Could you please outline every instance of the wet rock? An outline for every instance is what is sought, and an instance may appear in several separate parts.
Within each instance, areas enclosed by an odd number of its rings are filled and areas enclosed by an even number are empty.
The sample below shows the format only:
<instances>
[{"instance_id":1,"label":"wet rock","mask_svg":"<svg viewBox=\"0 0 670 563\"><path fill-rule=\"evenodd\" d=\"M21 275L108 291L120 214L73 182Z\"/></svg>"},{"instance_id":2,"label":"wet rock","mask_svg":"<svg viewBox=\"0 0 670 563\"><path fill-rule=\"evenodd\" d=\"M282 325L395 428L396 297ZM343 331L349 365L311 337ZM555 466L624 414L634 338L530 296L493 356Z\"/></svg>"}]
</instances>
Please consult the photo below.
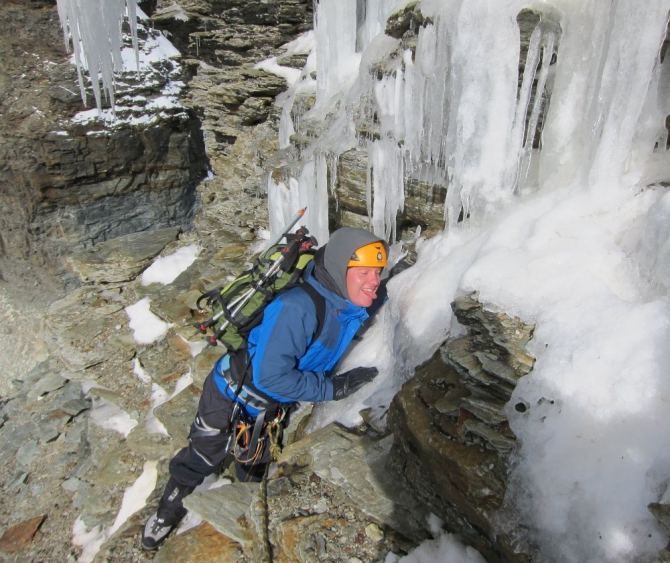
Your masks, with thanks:
<instances>
[{"instance_id":1,"label":"wet rock","mask_svg":"<svg viewBox=\"0 0 670 563\"><path fill-rule=\"evenodd\" d=\"M331 219L339 226L358 226L352 216L347 213L367 218L368 214L366 201L368 168L368 156L366 151L354 149L341 154L337 161L337 182L335 189L337 205L330 205ZM405 192L404 209L397 214L398 230L412 229L421 224L424 234L429 236L444 227L444 203L446 196L446 187L438 182L431 182L419 176L408 175L404 178Z\"/></svg>"},{"instance_id":2,"label":"wet rock","mask_svg":"<svg viewBox=\"0 0 670 563\"><path fill-rule=\"evenodd\" d=\"M670 505L663 503L652 503L648 505L648 508L657 519L664 527L666 530L670 531Z\"/></svg>"},{"instance_id":3,"label":"wet rock","mask_svg":"<svg viewBox=\"0 0 670 563\"><path fill-rule=\"evenodd\" d=\"M387 21L385 31L386 34L397 39L403 39L407 40L409 36L417 38L420 27L423 27L432 20L423 16L419 8L420 2L414 1L408 3L401 9L390 15Z\"/></svg>"}]
</instances>

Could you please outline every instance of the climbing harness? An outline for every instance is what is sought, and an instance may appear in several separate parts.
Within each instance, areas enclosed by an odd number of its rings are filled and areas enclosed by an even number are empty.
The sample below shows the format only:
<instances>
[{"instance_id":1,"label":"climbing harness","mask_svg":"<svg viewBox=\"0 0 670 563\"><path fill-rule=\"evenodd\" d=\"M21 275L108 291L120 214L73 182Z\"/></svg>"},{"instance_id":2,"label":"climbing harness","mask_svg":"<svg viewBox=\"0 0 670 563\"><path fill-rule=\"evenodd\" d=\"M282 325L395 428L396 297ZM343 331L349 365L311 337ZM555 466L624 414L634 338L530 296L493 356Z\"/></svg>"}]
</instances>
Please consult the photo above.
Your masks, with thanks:
<instances>
[{"instance_id":1,"label":"climbing harness","mask_svg":"<svg viewBox=\"0 0 670 563\"><path fill-rule=\"evenodd\" d=\"M271 460L275 462L281 451L280 441L281 433L281 425L287 414L287 408L277 406L275 417L271 420L266 420L267 410L261 411L255 419L250 419L246 417L240 417L236 425L233 454L236 461L243 464L256 464L262 457L265 446L269 448Z\"/></svg>"}]
</instances>

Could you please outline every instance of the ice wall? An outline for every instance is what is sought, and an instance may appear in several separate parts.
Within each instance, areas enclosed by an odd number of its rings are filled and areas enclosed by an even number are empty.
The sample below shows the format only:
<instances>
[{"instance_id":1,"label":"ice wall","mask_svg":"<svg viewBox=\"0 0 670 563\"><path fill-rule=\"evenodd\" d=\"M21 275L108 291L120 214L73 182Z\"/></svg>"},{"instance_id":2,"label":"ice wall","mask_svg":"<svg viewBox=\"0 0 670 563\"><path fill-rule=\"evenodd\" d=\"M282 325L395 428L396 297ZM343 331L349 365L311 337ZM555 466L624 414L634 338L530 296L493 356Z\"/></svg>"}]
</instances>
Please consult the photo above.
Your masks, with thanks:
<instances>
[{"instance_id":1,"label":"ice wall","mask_svg":"<svg viewBox=\"0 0 670 563\"><path fill-rule=\"evenodd\" d=\"M525 530L549 561L647 561L668 541L646 505L657 500L670 480L670 442L665 429L670 425L667 340L670 336L670 303L668 299L668 205L665 189L652 183L670 178L666 130L668 70L659 57L666 32L670 0L651 0L641 9L637 0L555 0L549 3L514 0L425 0L418 5L425 19L413 50L382 34L367 39L367 47L359 54L352 34L340 34L329 18L345 17L353 23L356 1L341 2L342 14L317 13L316 53L327 37L329 58L316 72L323 73L314 109L301 119L318 121L321 134L303 153L308 171L318 152L336 156L354 146L368 154L368 204L372 227L379 235L393 237L395 213L403 206L403 178L419 173L449 187L445 210L448 228L443 234L419 243L418 263L389 284L390 300L377 322L340 368L376 364L382 375L350 402L319 407L317 426L336 419L348 424L357 422L360 408L372 408L372 419L380 422L394 392L445 338L458 333L449 305L457 294L477 290L485 304L537 324L532 351L538 358L534 372L519 384L514 399L532 405L527 414L507 413L521 445L508 495L508 526ZM523 76L517 75L521 48L517 14L530 7L542 16L531 38ZM357 120L377 118L378 134L366 137L353 134ZM316 183L300 182L297 189L314 190ZM333 58L333 49L351 58Z\"/></svg>"}]
</instances>

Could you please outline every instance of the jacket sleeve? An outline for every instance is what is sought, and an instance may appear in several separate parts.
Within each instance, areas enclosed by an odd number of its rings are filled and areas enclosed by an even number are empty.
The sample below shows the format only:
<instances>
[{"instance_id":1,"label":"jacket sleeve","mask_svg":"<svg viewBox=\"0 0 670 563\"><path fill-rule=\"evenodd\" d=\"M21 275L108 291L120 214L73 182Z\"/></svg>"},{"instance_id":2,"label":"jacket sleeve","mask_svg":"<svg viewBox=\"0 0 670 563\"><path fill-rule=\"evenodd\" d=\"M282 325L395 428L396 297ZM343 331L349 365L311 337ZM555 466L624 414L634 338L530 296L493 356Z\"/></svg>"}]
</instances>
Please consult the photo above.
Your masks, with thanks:
<instances>
[{"instance_id":1,"label":"jacket sleeve","mask_svg":"<svg viewBox=\"0 0 670 563\"><path fill-rule=\"evenodd\" d=\"M255 350L252 360L253 383L261 391L281 402L298 401L324 401L333 399L333 390L332 383L326 372L302 371L297 368L299 361L305 354L317 327L316 311L313 302L304 292L292 296L290 292L282 298L274 300L265 310L262 324L254 330Z\"/></svg>"}]
</instances>

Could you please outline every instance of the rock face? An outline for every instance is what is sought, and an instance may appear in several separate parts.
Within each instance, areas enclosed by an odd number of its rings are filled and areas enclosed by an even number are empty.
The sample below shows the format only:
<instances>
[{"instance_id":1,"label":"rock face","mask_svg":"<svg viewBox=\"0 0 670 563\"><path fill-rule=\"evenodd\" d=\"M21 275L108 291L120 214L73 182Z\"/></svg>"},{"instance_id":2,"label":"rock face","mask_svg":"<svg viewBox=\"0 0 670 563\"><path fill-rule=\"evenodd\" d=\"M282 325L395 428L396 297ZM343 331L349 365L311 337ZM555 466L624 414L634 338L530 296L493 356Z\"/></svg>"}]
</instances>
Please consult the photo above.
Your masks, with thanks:
<instances>
[{"instance_id":1,"label":"rock face","mask_svg":"<svg viewBox=\"0 0 670 563\"><path fill-rule=\"evenodd\" d=\"M195 218L200 233L214 233L223 228L237 227L254 230L267 227L267 168L264 162L278 150L278 125L280 110L275 104L275 97L288 88L285 79L255 68L255 64L270 57L281 57L284 52L280 47L313 27L313 2L309 0L291 0L280 2L255 1L244 4L218 0L164 0L152 17L155 26L165 31L184 57L184 65L189 75L189 90L183 102L201 118L207 152L215 177L199 187L204 210ZM304 56L289 60L279 60L282 65L304 65Z\"/></svg>"},{"instance_id":2,"label":"rock face","mask_svg":"<svg viewBox=\"0 0 670 563\"><path fill-rule=\"evenodd\" d=\"M175 451L186 444L186 430L194 416L203 380L222 351L216 347L191 355L199 340L192 325L203 317L193 306L202 289L210 288L241 268L249 258L250 243L233 232L217 237L219 248L204 249L192 265L169 285L117 281L145 258L121 240L98 244L107 260L77 258L81 276L93 280L50 305L43 331L51 356L13 384L14 394L0 402L0 450L7 461L0 472L2 493L13 502L1 504L0 550L24 560L66 560L82 553L70 535L76 520L79 533L100 534L100 560L143 561L139 543L143 523L153 509L167 477L167 463ZM524 350L533 328L515 319L484 309L474 296L464 296L453 305L459 321L470 329L469 335L445 344L396 397L389 413L391 434L379 435L364 427L352 431L333 424L302 438L296 428L309 409L298 414L286 435L290 440L268 477L267 488L233 481L232 473L225 470L217 488L195 493L185 502L194 516L206 521L188 532L171 537L155 558L163 563L199 561L218 550L237 563L263 560L262 548L268 541L275 561L310 562L319 560L384 561L389 554L402 555L430 536L426 524L429 512L440 516L448 527L493 562L527 562L533 553L495 520L503 504L509 458L516 441L506 425L504 407L518 378L531 370L533 361ZM166 337L144 345L135 340L125 307L149 298L151 311L166 324ZM116 531L113 527L126 490L145 472L157 471L156 489L147 484L148 505L129 517ZM195 239L194 233L168 243L175 233L167 230L163 239L154 241L166 254Z\"/></svg>"},{"instance_id":3,"label":"rock face","mask_svg":"<svg viewBox=\"0 0 670 563\"><path fill-rule=\"evenodd\" d=\"M133 280L145 269L150 265L153 260L168 244L176 239L179 233L179 228L153 230L147 233L138 233L115 238L107 242L102 242L88 250L68 256L65 260L66 267L84 282L113 283Z\"/></svg>"},{"instance_id":4,"label":"rock face","mask_svg":"<svg viewBox=\"0 0 670 563\"><path fill-rule=\"evenodd\" d=\"M43 330L51 356L14 382L12 395L0 401L0 451L6 461L0 470L0 492L12 501L0 504L0 552L11 561L76 559L82 552L82 533L101 540L99 560L132 562L146 560L139 547L143 523L153 510L167 478L167 463L175 451L186 444L186 431L194 416L203 380L223 350L213 347L193 356L192 347L201 342L192 325L203 318L193 306L204 284L209 288L241 269L249 258L250 244L233 233L218 238L221 248L203 250L191 267L169 285L111 281L141 258L132 245L113 240L100 245L108 260L88 260L83 276L95 279L50 305ZM232 483L231 472L225 471L218 488L197 493L188 499L189 509L206 522L183 534L172 536L155 558L165 563L210 560L219 549L226 561L261 561L266 505L269 518L269 537L275 561L310 562L318 560L383 561L390 552L402 556L428 535L425 526L427 511L384 469L394 438L329 426L287 447L268 480L267 491L248 483ZM167 324L165 337L144 345L135 340L125 307L149 298L152 313ZM157 471L156 487L149 481L139 493L149 495L148 504L113 531L125 492L143 473ZM165 254L190 241L193 234L166 245ZM294 418L297 425L309 409ZM293 427L286 436L297 436Z\"/></svg>"},{"instance_id":5,"label":"rock face","mask_svg":"<svg viewBox=\"0 0 670 563\"><path fill-rule=\"evenodd\" d=\"M518 379L531 371L534 360L525 350L534 328L506 315L487 311L476 299L476 294L456 299L452 307L460 323L470 329L467 336L445 343L427 363L422 366L394 399L389 412L389 427L395 437L388 468L443 520L448 530L462 536L466 543L475 547L491 562L519 563L534 560L531 547L522 544L517 536L503 530L497 521L497 513L503 507L510 456L515 447L515 438L508 425L505 410ZM516 409L526 409L521 403Z\"/></svg>"},{"instance_id":6,"label":"rock face","mask_svg":"<svg viewBox=\"0 0 670 563\"><path fill-rule=\"evenodd\" d=\"M164 103L164 94L180 79L178 64L167 61L119 76L116 119L110 128L108 115L106 120L73 116L84 109L76 79L76 71L65 50L55 0L10 0L0 5L0 91L2 102L0 117L0 272L6 277L12 277L14 260L19 259L62 273L59 257L108 239L136 232L176 226L185 229L192 225L196 201L195 186L206 174L206 158L198 119L183 107ZM142 48L153 49L160 37L141 28Z\"/></svg>"}]
</instances>

